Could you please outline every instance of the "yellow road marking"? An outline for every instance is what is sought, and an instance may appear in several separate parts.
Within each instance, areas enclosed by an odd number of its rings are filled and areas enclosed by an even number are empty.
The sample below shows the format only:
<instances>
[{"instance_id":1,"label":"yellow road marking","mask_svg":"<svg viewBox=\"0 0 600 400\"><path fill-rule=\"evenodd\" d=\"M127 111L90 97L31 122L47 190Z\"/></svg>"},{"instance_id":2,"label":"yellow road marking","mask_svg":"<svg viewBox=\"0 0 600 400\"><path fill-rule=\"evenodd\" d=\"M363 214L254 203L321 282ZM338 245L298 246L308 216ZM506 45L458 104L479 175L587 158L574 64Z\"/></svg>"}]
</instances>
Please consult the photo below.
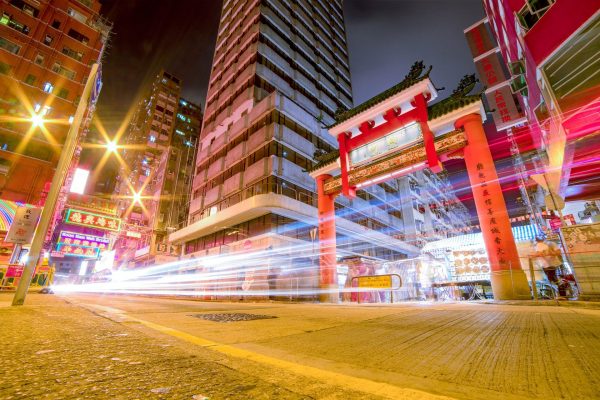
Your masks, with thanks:
<instances>
[{"instance_id":1,"label":"yellow road marking","mask_svg":"<svg viewBox=\"0 0 600 400\"><path fill-rule=\"evenodd\" d=\"M209 347L213 350L232 357L249 360L279 368L303 376L347 389L397 400L405 399L416 400L432 400L453 399L452 397L436 395L410 388L402 388L389 384L356 377L283 360L247 350L201 338L179 330L130 316L125 311L106 306L87 304L83 305L125 317L130 320L138 322L149 328L157 331L203 347Z\"/></svg>"}]
</instances>

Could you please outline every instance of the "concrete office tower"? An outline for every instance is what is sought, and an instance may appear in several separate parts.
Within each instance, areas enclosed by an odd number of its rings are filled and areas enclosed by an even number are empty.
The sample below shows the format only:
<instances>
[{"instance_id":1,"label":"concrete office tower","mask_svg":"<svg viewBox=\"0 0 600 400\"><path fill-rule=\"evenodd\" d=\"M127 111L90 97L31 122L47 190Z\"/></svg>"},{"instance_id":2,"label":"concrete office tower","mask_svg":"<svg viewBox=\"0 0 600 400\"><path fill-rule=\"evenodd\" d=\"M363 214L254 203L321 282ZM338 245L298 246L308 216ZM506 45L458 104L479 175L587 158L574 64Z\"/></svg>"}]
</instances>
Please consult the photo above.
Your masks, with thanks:
<instances>
[{"instance_id":1,"label":"concrete office tower","mask_svg":"<svg viewBox=\"0 0 600 400\"><path fill-rule=\"evenodd\" d=\"M95 0L67 0L43 1L4 0L0 5L0 197L9 200L37 204L43 202L60 155L61 148L70 126L70 118L74 115L92 64L100 62L112 26L99 14L101 4ZM49 121L32 130L32 119L34 115Z\"/></svg>"},{"instance_id":2,"label":"concrete office tower","mask_svg":"<svg viewBox=\"0 0 600 400\"><path fill-rule=\"evenodd\" d=\"M117 247L118 253L118 260L121 264L132 262L137 266L172 260L178 255L178 249L167 245L167 234L185 225L187 219L190 188L198 139L202 117L200 107L180 97L181 81L167 72L162 71L155 78L148 93L139 104L133 116L125 138L123 156L125 167L121 169L118 179L116 192L120 200L120 208L125 226ZM135 201L132 197L137 192L140 196L140 201Z\"/></svg>"},{"instance_id":3,"label":"concrete office tower","mask_svg":"<svg viewBox=\"0 0 600 400\"><path fill-rule=\"evenodd\" d=\"M315 165L317 156L329 153L337 148L337 142L325 129L334 122L336 110L352 108L351 85L342 5L342 1L299 0L292 3L283 0L253 1L224 1L210 81L193 186L188 226L170 235L170 242L185 245L184 254L197 258L206 255L285 248L297 245L302 251L290 250L289 255L278 260L277 269L292 270L295 264L313 264L315 260L311 242L317 241L317 200L315 183L306 171ZM359 193L361 197L369 197L370 203L360 198L351 201L337 197L339 254L365 256L381 260L391 260L417 254L419 248L396 238L403 234L402 207L390 207L389 198L400 199L396 181L389 185L373 187Z\"/></svg>"}]
</instances>

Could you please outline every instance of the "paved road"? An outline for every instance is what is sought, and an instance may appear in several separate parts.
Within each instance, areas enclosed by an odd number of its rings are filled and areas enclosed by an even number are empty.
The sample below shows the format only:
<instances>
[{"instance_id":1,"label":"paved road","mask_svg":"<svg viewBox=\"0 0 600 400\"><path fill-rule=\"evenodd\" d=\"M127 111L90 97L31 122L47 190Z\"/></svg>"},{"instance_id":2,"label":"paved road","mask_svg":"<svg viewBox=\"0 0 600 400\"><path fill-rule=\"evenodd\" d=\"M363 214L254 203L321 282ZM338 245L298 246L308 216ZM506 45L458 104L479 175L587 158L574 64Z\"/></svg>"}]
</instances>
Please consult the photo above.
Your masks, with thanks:
<instances>
[{"instance_id":1,"label":"paved road","mask_svg":"<svg viewBox=\"0 0 600 400\"><path fill-rule=\"evenodd\" d=\"M45 312L46 318L58 319L67 327L75 321L102 325L105 330L114 334L98 333L107 349L107 357L134 360L141 357L143 364L115 363L128 369L143 365L146 379L157 376L158 381L149 383L134 376L130 391L125 393L148 398L138 393L159 388L168 388L168 394L152 393L162 398L190 398L197 392L210 398L283 399L292 398L355 399L423 399L448 397L470 399L600 399L600 311L579 308L476 304L446 304L375 306L262 303L214 303L118 296L70 295L64 298L71 304L56 306L56 316L41 306L24 307L32 317ZM206 314L265 315L277 318L222 323L199 318ZM0 319L11 313L24 313L0 308ZM115 356L115 351L123 341L124 354ZM172 378L161 378L170 369L177 371ZM12 341L21 342L21 335L12 332ZM71 370L86 369L84 361ZM55 354L36 354L34 360ZM76 333L85 342L86 331ZM102 382L93 385L104 390ZM99 378L90 371L92 380ZM128 336L112 336L121 332Z\"/></svg>"}]
</instances>

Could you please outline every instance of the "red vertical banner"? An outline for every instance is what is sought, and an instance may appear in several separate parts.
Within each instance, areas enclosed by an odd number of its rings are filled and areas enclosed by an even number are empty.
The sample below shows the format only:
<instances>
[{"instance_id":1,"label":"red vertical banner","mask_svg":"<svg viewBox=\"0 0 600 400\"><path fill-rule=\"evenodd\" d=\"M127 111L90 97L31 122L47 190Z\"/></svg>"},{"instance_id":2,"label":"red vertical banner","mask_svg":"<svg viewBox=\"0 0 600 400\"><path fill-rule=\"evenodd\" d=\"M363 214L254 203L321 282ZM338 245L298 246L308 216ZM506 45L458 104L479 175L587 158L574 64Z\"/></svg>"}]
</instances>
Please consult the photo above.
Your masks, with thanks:
<instances>
[{"instance_id":1,"label":"red vertical banner","mask_svg":"<svg viewBox=\"0 0 600 400\"><path fill-rule=\"evenodd\" d=\"M529 287L521 267L502 190L498 178L495 166L479 114L471 114L459 119L455 124L457 128L464 128L468 143L464 151L464 157L471 186L482 233L492 270L491 277L495 299L530 299Z\"/></svg>"},{"instance_id":2,"label":"red vertical banner","mask_svg":"<svg viewBox=\"0 0 600 400\"><path fill-rule=\"evenodd\" d=\"M470 49L472 54L473 58L475 58L489 51L497 46L497 45L490 31L489 24L485 22L482 22L465 31L465 35Z\"/></svg>"}]
</instances>

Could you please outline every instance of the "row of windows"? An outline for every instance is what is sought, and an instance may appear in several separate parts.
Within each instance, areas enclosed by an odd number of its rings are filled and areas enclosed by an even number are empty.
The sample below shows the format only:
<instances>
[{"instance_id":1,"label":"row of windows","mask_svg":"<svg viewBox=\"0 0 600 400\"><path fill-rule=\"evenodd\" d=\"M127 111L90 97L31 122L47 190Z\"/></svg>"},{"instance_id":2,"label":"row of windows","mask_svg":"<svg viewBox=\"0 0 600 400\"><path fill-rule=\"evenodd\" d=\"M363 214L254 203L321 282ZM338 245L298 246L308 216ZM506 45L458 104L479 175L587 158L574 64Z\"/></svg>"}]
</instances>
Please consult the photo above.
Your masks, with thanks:
<instances>
[{"instance_id":1,"label":"row of windows","mask_svg":"<svg viewBox=\"0 0 600 400\"><path fill-rule=\"evenodd\" d=\"M223 157L230 151L243 142L248 140L251 135L263 127L273 124L278 124L286 127L313 144L316 148L321 149L327 152L331 152L334 148L322 139L305 128L286 115L281 113L277 110L273 110L232 140L226 146L219 150L215 149L210 152L210 157L204 160L199 160L198 170L205 168L207 164L211 164Z\"/></svg>"},{"instance_id":2,"label":"row of windows","mask_svg":"<svg viewBox=\"0 0 600 400\"><path fill-rule=\"evenodd\" d=\"M296 185L276 176L268 176L252 184L247 186L242 190L228 196L215 203L205 204L201 212L196 213L193 217L193 222L209 216L218 211L223 210L242 201L261 194L277 193L315 207L317 206L316 201L317 201L315 193L300 186Z\"/></svg>"},{"instance_id":3,"label":"row of windows","mask_svg":"<svg viewBox=\"0 0 600 400\"><path fill-rule=\"evenodd\" d=\"M260 22L266 23L273 29L275 29L282 38L287 37L284 33L267 18L263 15ZM347 62L344 62L343 65L334 65L330 59L323 57L326 62L334 71L342 67L347 70L348 68ZM289 28L295 33L300 35L301 37L305 37L293 24L289 24ZM341 77L349 84L351 84L349 77L349 73L345 74L340 74L340 78ZM313 45L315 44L305 41L304 42L316 53L318 49ZM314 32L314 28L307 26L303 20L299 19L301 22L309 32ZM272 7L271 8L278 16L278 17L282 18L281 12ZM318 34L314 34L316 40L323 42L321 38ZM302 48L292 43L292 47L297 49ZM344 46L337 45L342 49L344 49ZM312 57L306 57L310 60ZM323 29L322 25L320 29Z\"/></svg>"},{"instance_id":4,"label":"row of windows","mask_svg":"<svg viewBox=\"0 0 600 400\"><path fill-rule=\"evenodd\" d=\"M310 242L316 239L311 233L316 229L314 226L275 214L268 214L205 236L186 243L185 253L188 254L217 247L230 245L248 238L268 233L272 233ZM336 245L341 250L391 261L407 257L402 253L365 242L337 233L336 238Z\"/></svg>"},{"instance_id":5,"label":"row of windows","mask_svg":"<svg viewBox=\"0 0 600 400\"><path fill-rule=\"evenodd\" d=\"M305 52L303 48L293 41L288 41L288 43L293 50L303 54L304 58L319 72L326 75L340 90L344 91L347 90L336 81L336 77L332 77L329 72L324 68L309 55ZM335 65L331 63L331 61L324 57L321 57L321 61L323 61L334 71L339 71L342 67L344 69L343 73L338 73L337 76L341 78L349 85L351 85L348 74L346 71L348 68L347 64ZM263 16L261 21L270 27L282 38L286 37L279 27L274 24L267 18ZM278 50L277 46L270 46L281 56L290 62L293 59L288 55ZM316 53L318 50L311 42L306 44ZM298 33L297 29L292 26L291 29ZM261 32L261 41L263 41L264 36Z\"/></svg>"},{"instance_id":6,"label":"row of windows","mask_svg":"<svg viewBox=\"0 0 600 400\"><path fill-rule=\"evenodd\" d=\"M225 181L236 174L244 171L252 165L266 157L273 156L281 157L305 169L309 168L314 163L310 160L280 143L272 140L270 143L264 145L245 158L240 160L223 172L216 176L210 179L206 186L199 188L194 191L194 199L205 194L207 190L211 189L220 185ZM203 174L207 171L197 171L197 174Z\"/></svg>"}]
</instances>

